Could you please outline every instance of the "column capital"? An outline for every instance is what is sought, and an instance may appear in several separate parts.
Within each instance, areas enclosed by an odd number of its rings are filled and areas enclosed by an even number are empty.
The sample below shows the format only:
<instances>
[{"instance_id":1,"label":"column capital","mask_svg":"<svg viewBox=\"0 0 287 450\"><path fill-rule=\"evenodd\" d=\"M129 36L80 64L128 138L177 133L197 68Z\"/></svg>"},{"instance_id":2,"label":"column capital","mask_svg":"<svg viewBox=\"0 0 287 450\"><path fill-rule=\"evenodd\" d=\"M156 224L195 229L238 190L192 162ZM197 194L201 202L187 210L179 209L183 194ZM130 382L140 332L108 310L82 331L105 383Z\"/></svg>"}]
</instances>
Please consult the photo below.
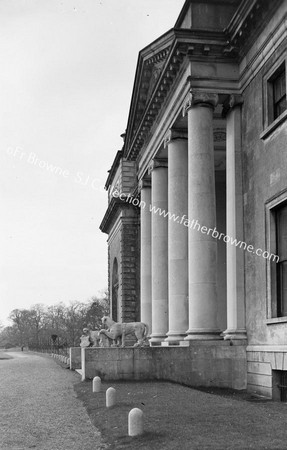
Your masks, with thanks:
<instances>
[{"instance_id":1,"label":"column capital","mask_svg":"<svg viewBox=\"0 0 287 450\"><path fill-rule=\"evenodd\" d=\"M192 89L191 89L186 98L183 105L183 117L185 116L188 110L196 105L200 105L202 106L215 108L218 103L218 94L204 91L200 91Z\"/></svg>"},{"instance_id":2,"label":"column capital","mask_svg":"<svg viewBox=\"0 0 287 450\"><path fill-rule=\"evenodd\" d=\"M187 140L188 138L188 132L181 129L177 129L174 128L170 129L169 129L164 139L164 148L166 148L171 141L180 139Z\"/></svg>"},{"instance_id":3,"label":"column capital","mask_svg":"<svg viewBox=\"0 0 287 450\"><path fill-rule=\"evenodd\" d=\"M153 159L150 163L148 168L148 172L149 174L154 170L158 168L167 168L168 166L168 160L166 159Z\"/></svg>"},{"instance_id":4,"label":"column capital","mask_svg":"<svg viewBox=\"0 0 287 450\"><path fill-rule=\"evenodd\" d=\"M229 111L238 106L241 106L243 103L243 98L241 94L232 94L227 97L223 104L222 115L223 119L224 118L226 117Z\"/></svg>"},{"instance_id":5,"label":"column capital","mask_svg":"<svg viewBox=\"0 0 287 450\"><path fill-rule=\"evenodd\" d=\"M140 191L145 188L151 188L151 180L149 179L141 179L138 184L138 190Z\"/></svg>"}]
</instances>

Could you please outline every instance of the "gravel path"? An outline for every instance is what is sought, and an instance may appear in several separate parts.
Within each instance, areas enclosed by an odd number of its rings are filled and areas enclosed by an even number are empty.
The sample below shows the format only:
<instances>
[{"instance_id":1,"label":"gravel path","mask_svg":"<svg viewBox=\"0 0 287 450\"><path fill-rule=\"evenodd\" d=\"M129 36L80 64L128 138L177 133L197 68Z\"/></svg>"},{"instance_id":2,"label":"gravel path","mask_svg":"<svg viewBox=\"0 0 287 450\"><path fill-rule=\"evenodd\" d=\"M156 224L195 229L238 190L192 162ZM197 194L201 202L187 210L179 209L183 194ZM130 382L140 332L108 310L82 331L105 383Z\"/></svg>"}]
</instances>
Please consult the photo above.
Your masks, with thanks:
<instances>
[{"instance_id":1,"label":"gravel path","mask_svg":"<svg viewBox=\"0 0 287 450\"><path fill-rule=\"evenodd\" d=\"M24 450L32 448L39 450L79 450L104 449L108 447L102 441L100 433L91 423L86 411L81 402L76 396L72 384L79 382L79 376L73 372L66 370L49 357L28 353L12 352L7 354L13 359L0 360L0 446L1 450Z\"/></svg>"}]
</instances>

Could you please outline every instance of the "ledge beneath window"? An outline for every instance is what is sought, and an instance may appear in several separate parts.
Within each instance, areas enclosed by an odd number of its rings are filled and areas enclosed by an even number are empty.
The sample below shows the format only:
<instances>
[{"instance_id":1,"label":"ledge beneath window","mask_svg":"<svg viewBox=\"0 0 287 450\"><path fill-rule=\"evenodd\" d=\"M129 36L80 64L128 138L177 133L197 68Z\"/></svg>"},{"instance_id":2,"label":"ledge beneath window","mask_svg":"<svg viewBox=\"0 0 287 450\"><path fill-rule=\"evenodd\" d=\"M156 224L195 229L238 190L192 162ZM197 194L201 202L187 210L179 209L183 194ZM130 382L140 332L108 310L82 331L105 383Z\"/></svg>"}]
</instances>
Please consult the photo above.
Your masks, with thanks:
<instances>
[{"instance_id":1,"label":"ledge beneath window","mask_svg":"<svg viewBox=\"0 0 287 450\"><path fill-rule=\"evenodd\" d=\"M265 139L282 123L287 119L287 110L286 110L274 121L260 134L260 138L264 140Z\"/></svg>"},{"instance_id":2,"label":"ledge beneath window","mask_svg":"<svg viewBox=\"0 0 287 450\"><path fill-rule=\"evenodd\" d=\"M268 325L284 323L287 323L287 316L283 317L278 317L274 318L266 319L266 322L264 322Z\"/></svg>"}]
</instances>

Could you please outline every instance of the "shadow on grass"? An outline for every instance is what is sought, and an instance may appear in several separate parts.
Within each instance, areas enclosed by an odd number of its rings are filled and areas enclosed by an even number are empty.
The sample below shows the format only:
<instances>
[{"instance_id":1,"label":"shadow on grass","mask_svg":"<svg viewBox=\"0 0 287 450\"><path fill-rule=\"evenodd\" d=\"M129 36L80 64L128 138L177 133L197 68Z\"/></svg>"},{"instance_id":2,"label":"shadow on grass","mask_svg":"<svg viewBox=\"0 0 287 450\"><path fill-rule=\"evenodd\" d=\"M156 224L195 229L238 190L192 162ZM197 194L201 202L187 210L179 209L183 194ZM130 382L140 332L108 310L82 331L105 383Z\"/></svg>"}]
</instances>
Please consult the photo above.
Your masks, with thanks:
<instances>
[{"instance_id":1,"label":"shadow on grass","mask_svg":"<svg viewBox=\"0 0 287 450\"><path fill-rule=\"evenodd\" d=\"M110 449L143 450L159 450L224 449L282 449L286 450L286 436L287 406L283 404L272 402L255 402L247 392L242 392L217 388L203 389L198 390L168 382L103 382L101 393L92 393L92 381L86 381L75 384L75 391L84 404L86 408L92 423L102 434L105 441L110 445ZM135 407L140 408L144 414L144 435L136 437L128 437L128 413ZM111 386L116 389L117 404L109 409L105 405L106 397L104 392Z\"/></svg>"},{"instance_id":2,"label":"shadow on grass","mask_svg":"<svg viewBox=\"0 0 287 450\"><path fill-rule=\"evenodd\" d=\"M0 352L0 360L9 360L14 358L12 357L9 355L8 356L5 352Z\"/></svg>"}]
</instances>

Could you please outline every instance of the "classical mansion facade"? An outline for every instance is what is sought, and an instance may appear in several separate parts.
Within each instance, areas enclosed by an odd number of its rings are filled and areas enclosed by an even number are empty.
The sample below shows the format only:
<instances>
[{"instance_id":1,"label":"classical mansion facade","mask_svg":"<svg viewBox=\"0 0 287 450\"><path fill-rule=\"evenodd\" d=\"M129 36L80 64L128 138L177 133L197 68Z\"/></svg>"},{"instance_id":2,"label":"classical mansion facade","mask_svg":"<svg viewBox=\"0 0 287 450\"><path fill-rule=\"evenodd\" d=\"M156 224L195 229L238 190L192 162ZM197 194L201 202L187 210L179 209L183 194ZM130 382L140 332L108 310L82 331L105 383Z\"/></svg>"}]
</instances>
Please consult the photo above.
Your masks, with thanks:
<instances>
[{"instance_id":1,"label":"classical mansion facade","mask_svg":"<svg viewBox=\"0 0 287 450\"><path fill-rule=\"evenodd\" d=\"M106 182L109 201L107 210L100 227L108 236L111 313L115 321L143 321L149 325L150 343L156 359L161 351L175 355L193 348L208 350L218 373L232 371L237 363L236 382L226 382L229 386L248 389L256 394L287 401L287 336L287 115L286 94L287 2L279 0L187 0L173 28L140 51L123 148L117 152ZM208 363L195 370L191 362L190 371L196 370L195 384L210 384Z\"/></svg>"}]
</instances>

